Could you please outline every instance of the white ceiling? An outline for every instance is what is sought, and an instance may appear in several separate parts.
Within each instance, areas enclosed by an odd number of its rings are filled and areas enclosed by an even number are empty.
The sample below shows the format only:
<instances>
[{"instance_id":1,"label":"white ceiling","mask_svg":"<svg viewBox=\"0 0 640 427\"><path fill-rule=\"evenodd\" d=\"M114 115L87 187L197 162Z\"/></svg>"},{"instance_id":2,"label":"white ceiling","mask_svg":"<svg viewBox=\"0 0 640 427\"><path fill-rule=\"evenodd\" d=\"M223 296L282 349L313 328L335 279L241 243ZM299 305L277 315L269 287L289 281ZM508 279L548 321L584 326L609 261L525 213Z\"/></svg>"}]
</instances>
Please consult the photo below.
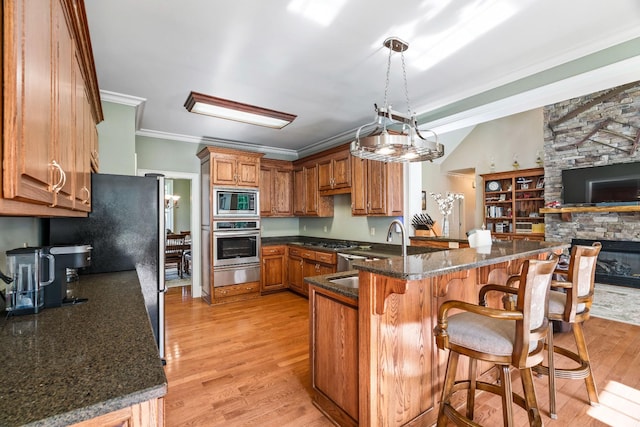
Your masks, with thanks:
<instances>
[{"instance_id":1,"label":"white ceiling","mask_svg":"<svg viewBox=\"0 0 640 427\"><path fill-rule=\"evenodd\" d=\"M388 36L398 36L410 44L405 54L410 103L421 122L443 133L495 118L639 79L640 62L640 2L636 0L399 0L391 1L368 0L85 0L99 84L105 99L119 99L121 95L140 98L138 134L195 142L234 141L260 146L255 149L303 153L348 140L356 128L373 120L373 104L383 105L388 50L381 43ZM281 131L188 113L183 105L191 90L298 115L297 119ZM392 55L389 100L395 110L406 111L400 54ZM336 16L323 25L292 10L303 8L318 8L311 14L315 19L327 12Z\"/></svg>"}]
</instances>

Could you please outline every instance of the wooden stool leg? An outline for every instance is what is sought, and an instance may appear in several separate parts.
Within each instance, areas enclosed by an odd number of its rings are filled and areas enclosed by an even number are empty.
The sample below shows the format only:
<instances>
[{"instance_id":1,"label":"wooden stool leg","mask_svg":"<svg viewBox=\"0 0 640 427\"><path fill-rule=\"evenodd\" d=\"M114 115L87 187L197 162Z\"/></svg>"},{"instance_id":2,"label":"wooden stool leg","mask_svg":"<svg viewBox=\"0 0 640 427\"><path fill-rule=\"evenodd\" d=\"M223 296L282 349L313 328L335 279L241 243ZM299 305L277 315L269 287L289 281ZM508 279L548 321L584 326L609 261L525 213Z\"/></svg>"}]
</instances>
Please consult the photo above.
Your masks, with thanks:
<instances>
[{"instance_id":1,"label":"wooden stool leg","mask_svg":"<svg viewBox=\"0 0 640 427\"><path fill-rule=\"evenodd\" d=\"M553 327L554 326L550 325L548 331L547 338L548 360L548 381L549 391L550 413L550 418L557 419L556 402L556 378L554 360L553 333Z\"/></svg>"},{"instance_id":2,"label":"wooden stool leg","mask_svg":"<svg viewBox=\"0 0 640 427\"><path fill-rule=\"evenodd\" d=\"M588 374L585 379L588 394L591 406L595 406L599 404L599 400L595 382L590 364L590 360L587 349L581 322L575 322L572 327L577 348L580 357L582 361L586 362L588 369Z\"/></svg>"},{"instance_id":3,"label":"wooden stool leg","mask_svg":"<svg viewBox=\"0 0 640 427\"><path fill-rule=\"evenodd\" d=\"M471 358L469 362L469 388L467 396L467 408L466 415L468 419L473 420L474 415L475 395L476 390L477 360L472 358Z\"/></svg>"},{"instance_id":4,"label":"wooden stool leg","mask_svg":"<svg viewBox=\"0 0 640 427\"><path fill-rule=\"evenodd\" d=\"M450 350L447 365L440 404L437 425L439 427L447 427L448 421L444 411L445 406L450 403L451 394L454 386L457 367L458 364L459 354Z\"/></svg>"},{"instance_id":5,"label":"wooden stool leg","mask_svg":"<svg viewBox=\"0 0 640 427\"><path fill-rule=\"evenodd\" d=\"M513 412L512 403L513 395L510 372L510 365L499 365L501 370L500 377L502 384L502 395L503 417L505 427L513 427Z\"/></svg>"},{"instance_id":6,"label":"wooden stool leg","mask_svg":"<svg viewBox=\"0 0 640 427\"><path fill-rule=\"evenodd\" d=\"M527 412L528 413L530 426L538 427L543 425L537 403L533 381L532 372L530 368L520 370Z\"/></svg>"}]
</instances>

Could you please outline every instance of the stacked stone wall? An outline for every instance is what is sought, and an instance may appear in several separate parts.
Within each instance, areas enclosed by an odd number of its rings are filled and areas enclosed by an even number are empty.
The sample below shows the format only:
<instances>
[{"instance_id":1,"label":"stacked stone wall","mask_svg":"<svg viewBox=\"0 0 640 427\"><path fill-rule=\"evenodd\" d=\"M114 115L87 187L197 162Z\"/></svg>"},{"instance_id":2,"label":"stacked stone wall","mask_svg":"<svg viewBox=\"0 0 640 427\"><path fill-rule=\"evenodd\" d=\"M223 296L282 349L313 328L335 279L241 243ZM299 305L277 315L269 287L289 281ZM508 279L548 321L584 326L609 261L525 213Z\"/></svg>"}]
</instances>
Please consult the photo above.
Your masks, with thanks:
<instances>
[{"instance_id":1,"label":"stacked stone wall","mask_svg":"<svg viewBox=\"0 0 640 427\"><path fill-rule=\"evenodd\" d=\"M550 105L544 108L544 132L545 202L562 201L562 192L561 171L568 169L601 166L621 163L640 162L640 146L631 154L633 142L614 134L620 134L636 138L640 130L640 81L601 102L596 103L586 110L567 120L562 120L566 115L603 95L611 94L616 88ZM545 231L546 241L569 241L573 238L596 240L621 240L640 241L640 212L617 213L613 212L597 213L584 212L572 214L572 221L563 221L560 214L545 215ZM607 118L613 120L606 127L611 133L598 132L594 137L600 143L589 140L579 143Z\"/></svg>"}]
</instances>

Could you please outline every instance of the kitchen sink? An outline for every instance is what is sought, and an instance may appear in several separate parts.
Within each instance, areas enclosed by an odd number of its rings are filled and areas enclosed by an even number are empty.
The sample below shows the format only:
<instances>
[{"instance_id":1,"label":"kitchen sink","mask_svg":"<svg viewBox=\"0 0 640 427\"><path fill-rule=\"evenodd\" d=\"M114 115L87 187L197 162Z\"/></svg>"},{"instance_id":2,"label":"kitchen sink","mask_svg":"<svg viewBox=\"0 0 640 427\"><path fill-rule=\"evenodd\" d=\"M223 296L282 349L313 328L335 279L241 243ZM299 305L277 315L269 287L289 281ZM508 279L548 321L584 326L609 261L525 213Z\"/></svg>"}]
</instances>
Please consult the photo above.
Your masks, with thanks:
<instances>
[{"instance_id":1,"label":"kitchen sink","mask_svg":"<svg viewBox=\"0 0 640 427\"><path fill-rule=\"evenodd\" d=\"M349 276L351 277L346 277L334 279L330 279L329 282L337 284L343 286L353 288L358 288L359 284L359 276Z\"/></svg>"}]
</instances>

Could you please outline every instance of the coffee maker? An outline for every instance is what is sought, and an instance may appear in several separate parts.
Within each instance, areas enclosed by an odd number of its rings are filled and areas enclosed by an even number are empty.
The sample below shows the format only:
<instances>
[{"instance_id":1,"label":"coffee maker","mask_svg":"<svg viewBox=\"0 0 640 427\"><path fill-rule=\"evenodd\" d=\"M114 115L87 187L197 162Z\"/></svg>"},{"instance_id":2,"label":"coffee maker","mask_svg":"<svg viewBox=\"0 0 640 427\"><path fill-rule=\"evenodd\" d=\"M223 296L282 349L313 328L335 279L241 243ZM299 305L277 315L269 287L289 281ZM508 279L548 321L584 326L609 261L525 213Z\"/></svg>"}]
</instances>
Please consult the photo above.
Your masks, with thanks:
<instances>
[{"instance_id":1,"label":"coffee maker","mask_svg":"<svg viewBox=\"0 0 640 427\"><path fill-rule=\"evenodd\" d=\"M53 282L44 288L44 307L56 307L81 303L88 300L85 298L79 298L72 295L68 295L68 281L77 280L76 269L89 266L91 262L91 254L92 246L84 244L78 244L76 245L59 245L43 247L43 252L53 257L55 266L55 272Z\"/></svg>"},{"instance_id":2,"label":"coffee maker","mask_svg":"<svg viewBox=\"0 0 640 427\"><path fill-rule=\"evenodd\" d=\"M25 247L11 250L6 252L8 272L7 276L3 276L3 280L7 283L6 292L6 311L13 315L38 313L45 305L45 289L53 283L55 278L55 261L53 256L45 253L41 247Z\"/></svg>"}]
</instances>

